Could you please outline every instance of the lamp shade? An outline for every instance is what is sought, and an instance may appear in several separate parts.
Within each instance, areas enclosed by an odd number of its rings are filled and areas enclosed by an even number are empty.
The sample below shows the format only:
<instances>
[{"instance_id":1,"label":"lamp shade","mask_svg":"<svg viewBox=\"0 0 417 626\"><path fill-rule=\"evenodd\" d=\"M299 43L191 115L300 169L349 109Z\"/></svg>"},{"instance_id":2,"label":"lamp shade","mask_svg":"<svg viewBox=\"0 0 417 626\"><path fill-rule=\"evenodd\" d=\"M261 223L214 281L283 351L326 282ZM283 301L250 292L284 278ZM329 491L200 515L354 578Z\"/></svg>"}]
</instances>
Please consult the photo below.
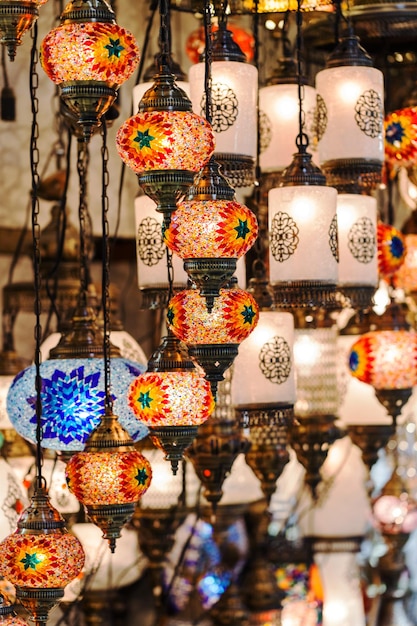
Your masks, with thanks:
<instances>
[{"instance_id":1,"label":"lamp shade","mask_svg":"<svg viewBox=\"0 0 417 626\"><path fill-rule=\"evenodd\" d=\"M270 281L272 285L298 281L312 281L336 285L338 278L338 254L336 208L337 193L336 189L322 185L296 185L292 186L284 186L270 190L268 195L270 244L269 251L270 273Z\"/></svg>"},{"instance_id":2,"label":"lamp shade","mask_svg":"<svg viewBox=\"0 0 417 626\"><path fill-rule=\"evenodd\" d=\"M39 7L44 4L48 0L2 0L0 3L0 17L1 21L0 30L0 43L6 46L9 58L12 62L15 58L17 45L21 45L23 36L31 27L37 19L39 15Z\"/></svg>"},{"instance_id":3,"label":"lamp shade","mask_svg":"<svg viewBox=\"0 0 417 626\"><path fill-rule=\"evenodd\" d=\"M294 327L293 316L289 313L274 311L260 311L258 325L241 345L234 363L231 392L232 396L232 403L236 406L247 406L283 403L288 404L295 404L295 371L293 357Z\"/></svg>"},{"instance_id":4,"label":"lamp shade","mask_svg":"<svg viewBox=\"0 0 417 626\"><path fill-rule=\"evenodd\" d=\"M399 267L393 276L395 286L402 289L407 293L415 292L417 289L417 235L413 234L407 234L403 236L405 240L406 253L403 264Z\"/></svg>"},{"instance_id":5,"label":"lamp shade","mask_svg":"<svg viewBox=\"0 0 417 626\"><path fill-rule=\"evenodd\" d=\"M297 84L289 84L282 83L269 85L259 89L260 160L261 172L275 171L283 169L290 163L295 149L295 141L299 131L299 112L298 89ZM310 140L310 145L313 145L313 134L312 130L316 100L316 90L308 85L304 85L303 109L305 113L306 125L304 129Z\"/></svg>"},{"instance_id":6,"label":"lamp shade","mask_svg":"<svg viewBox=\"0 0 417 626\"><path fill-rule=\"evenodd\" d=\"M384 123L385 135L385 156L389 165L394 168L414 162L417 156L417 107L407 107L402 109L396 110L386 115Z\"/></svg>"},{"instance_id":7,"label":"lamp shade","mask_svg":"<svg viewBox=\"0 0 417 626\"><path fill-rule=\"evenodd\" d=\"M394 274L401 266L405 260L406 252L406 244L405 237L398 229L391 225L378 222L377 228L378 246L378 267L381 277L386 278Z\"/></svg>"},{"instance_id":8,"label":"lamp shade","mask_svg":"<svg viewBox=\"0 0 417 626\"><path fill-rule=\"evenodd\" d=\"M43 411L42 416L43 439L42 446L46 448L64 451L82 450L89 435L98 423L104 410L104 363L102 358L74 359L50 359L41 364L42 389L41 394ZM11 421L19 434L31 441L36 441L35 388L35 366L30 366L16 376L8 393L7 408ZM147 434L147 428L137 420L126 403L126 393L131 381L143 371L143 367L133 362L117 357L111 359L111 368L112 390L115 407L119 413L121 422L136 441Z\"/></svg>"},{"instance_id":9,"label":"lamp shade","mask_svg":"<svg viewBox=\"0 0 417 626\"><path fill-rule=\"evenodd\" d=\"M360 380L371 385L376 389L408 389L417 384L417 341L415 332L404 330L382 330L380 331L372 331L365 334L353 344L349 358L349 363L351 374Z\"/></svg>"},{"instance_id":10,"label":"lamp shade","mask_svg":"<svg viewBox=\"0 0 417 626\"><path fill-rule=\"evenodd\" d=\"M339 253L339 285L368 285L376 288L378 281L377 248L377 210L375 198L361 194L349 194L339 193L337 197L337 218Z\"/></svg>"}]
</instances>

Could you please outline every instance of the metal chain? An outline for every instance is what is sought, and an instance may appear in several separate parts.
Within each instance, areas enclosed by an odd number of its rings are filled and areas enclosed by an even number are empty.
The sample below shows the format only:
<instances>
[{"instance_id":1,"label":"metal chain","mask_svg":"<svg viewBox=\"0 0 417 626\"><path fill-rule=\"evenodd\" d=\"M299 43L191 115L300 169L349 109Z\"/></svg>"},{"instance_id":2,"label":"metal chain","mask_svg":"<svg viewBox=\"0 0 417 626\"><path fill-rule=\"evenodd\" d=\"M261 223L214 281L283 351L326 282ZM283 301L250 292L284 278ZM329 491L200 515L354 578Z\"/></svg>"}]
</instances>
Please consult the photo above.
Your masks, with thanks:
<instances>
[{"instance_id":1,"label":"metal chain","mask_svg":"<svg viewBox=\"0 0 417 626\"><path fill-rule=\"evenodd\" d=\"M205 44L205 55L204 59L205 63L204 86L205 98L205 116L207 121L211 124L212 122L212 49L212 25L211 21L212 17L212 6L210 0L205 0L204 7L204 22Z\"/></svg>"},{"instance_id":2,"label":"metal chain","mask_svg":"<svg viewBox=\"0 0 417 626\"><path fill-rule=\"evenodd\" d=\"M304 87L302 79L302 50L303 46L302 37L302 9L301 11L302 0L297 0L297 12L296 17L297 33L296 38L297 60L298 99L299 103L299 133L296 139L296 144L299 151L305 152L309 144L309 140L307 135L304 131L305 125L305 114L303 109L304 93Z\"/></svg>"},{"instance_id":3,"label":"metal chain","mask_svg":"<svg viewBox=\"0 0 417 626\"><path fill-rule=\"evenodd\" d=\"M41 285L40 264L41 260L40 249L40 227L38 219L39 213L39 205L38 190L40 179L38 171L39 161L39 152L37 144L39 136L39 127L37 118L39 107L37 92L39 85L39 77L37 71L39 57L37 48L38 34L37 22L35 22L32 32L32 44L30 60L30 91L32 118L30 149L30 159L32 190L31 204L32 212L33 267L34 271L34 289L35 297L34 302L35 324L34 330L35 348L34 362L35 366L35 385L36 399L35 403L36 421L36 459L37 475L36 479L38 487L42 487L45 481L42 476L43 457L41 445L43 436L42 429L42 382L40 369L41 359L41 352L40 348L42 337L41 314Z\"/></svg>"},{"instance_id":4,"label":"metal chain","mask_svg":"<svg viewBox=\"0 0 417 626\"><path fill-rule=\"evenodd\" d=\"M169 0L159 0L160 23L159 38L160 57L159 58L161 65L170 65L170 11Z\"/></svg>"},{"instance_id":5,"label":"metal chain","mask_svg":"<svg viewBox=\"0 0 417 626\"><path fill-rule=\"evenodd\" d=\"M102 263L103 267L102 278L102 302L103 324L104 340L103 344L104 360L105 411L106 415L112 413L113 403L111 393L111 355L110 332L110 259L109 232L109 224L108 219L109 203L108 192L109 179L108 162L109 156L107 144L107 127L105 121L102 124L102 146L101 150L102 158Z\"/></svg>"},{"instance_id":6,"label":"metal chain","mask_svg":"<svg viewBox=\"0 0 417 626\"><path fill-rule=\"evenodd\" d=\"M79 206L78 210L80 233L80 306L87 306L88 286L89 282L88 261L88 251L87 238L89 230L88 225L89 225L87 204L87 176L89 161L89 151L88 142L83 140L78 140L77 163L77 168L79 179Z\"/></svg>"}]
</instances>

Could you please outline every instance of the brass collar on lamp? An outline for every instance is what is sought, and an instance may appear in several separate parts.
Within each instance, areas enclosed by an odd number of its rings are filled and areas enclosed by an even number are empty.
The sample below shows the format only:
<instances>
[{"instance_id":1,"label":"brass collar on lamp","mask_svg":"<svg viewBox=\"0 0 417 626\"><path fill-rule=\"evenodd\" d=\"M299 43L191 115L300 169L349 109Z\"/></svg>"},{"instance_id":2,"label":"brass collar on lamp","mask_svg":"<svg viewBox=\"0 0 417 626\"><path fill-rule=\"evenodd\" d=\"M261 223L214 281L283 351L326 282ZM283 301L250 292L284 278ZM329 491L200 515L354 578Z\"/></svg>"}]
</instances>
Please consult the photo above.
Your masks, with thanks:
<instances>
[{"instance_id":1,"label":"brass collar on lamp","mask_svg":"<svg viewBox=\"0 0 417 626\"><path fill-rule=\"evenodd\" d=\"M346 36L341 37L338 44L334 50L329 56L326 63L326 67L329 68L344 66L362 66L373 67L373 63L371 58L364 48L359 44L359 37L351 33Z\"/></svg>"},{"instance_id":2,"label":"brass collar on lamp","mask_svg":"<svg viewBox=\"0 0 417 626\"><path fill-rule=\"evenodd\" d=\"M64 24L89 21L98 22L115 23L115 14L110 5L103 0L74 0L68 3L61 15L61 23Z\"/></svg>"}]
</instances>

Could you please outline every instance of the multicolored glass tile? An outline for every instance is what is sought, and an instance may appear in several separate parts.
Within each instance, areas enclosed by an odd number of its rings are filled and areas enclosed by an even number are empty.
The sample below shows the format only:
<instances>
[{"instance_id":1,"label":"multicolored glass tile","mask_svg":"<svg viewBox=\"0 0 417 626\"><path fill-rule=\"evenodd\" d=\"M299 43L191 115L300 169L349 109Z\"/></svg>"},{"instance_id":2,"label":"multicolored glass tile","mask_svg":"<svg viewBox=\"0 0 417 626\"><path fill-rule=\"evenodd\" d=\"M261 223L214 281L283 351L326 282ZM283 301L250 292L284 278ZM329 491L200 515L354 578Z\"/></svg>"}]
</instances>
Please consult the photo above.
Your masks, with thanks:
<instances>
[{"instance_id":1,"label":"multicolored glass tile","mask_svg":"<svg viewBox=\"0 0 417 626\"><path fill-rule=\"evenodd\" d=\"M378 256L378 268L379 272L382 277L388 277L395 273L403 264L406 257L406 243L405 236L395 227L378 221L377 228Z\"/></svg>"}]
</instances>

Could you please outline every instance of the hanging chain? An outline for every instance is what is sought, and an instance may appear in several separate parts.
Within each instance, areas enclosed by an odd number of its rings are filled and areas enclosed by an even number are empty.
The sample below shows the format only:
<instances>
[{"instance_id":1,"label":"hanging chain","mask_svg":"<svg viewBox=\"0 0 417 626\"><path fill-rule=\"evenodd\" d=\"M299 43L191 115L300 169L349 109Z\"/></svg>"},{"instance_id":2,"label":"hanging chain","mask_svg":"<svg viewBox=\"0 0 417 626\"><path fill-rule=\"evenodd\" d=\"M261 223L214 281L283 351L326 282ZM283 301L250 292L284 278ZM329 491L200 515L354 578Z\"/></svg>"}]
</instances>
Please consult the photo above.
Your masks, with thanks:
<instances>
[{"instance_id":1,"label":"hanging chain","mask_svg":"<svg viewBox=\"0 0 417 626\"><path fill-rule=\"evenodd\" d=\"M305 125L305 115L303 107L304 95L304 87L302 73L302 50L303 46L302 37L302 9L301 11L302 0L297 0L296 24L297 26L296 42L297 56L297 72L298 92L299 114L299 133L296 139L296 144L299 151L305 152L309 144L309 140L307 135L304 131Z\"/></svg>"},{"instance_id":2,"label":"hanging chain","mask_svg":"<svg viewBox=\"0 0 417 626\"><path fill-rule=\"evenodd\" d=\"M104 120L102 123L102 146L101 150L102 158L102 263L103 267L102 278L102 304L104 340L103 344L104 360L105 411L106 415L112 413L112 409L113 403L111 393L111 355L110 332L110 273L109 224L108 220L109 202L107 190L108 190L109 180L108 162L109 156L107 144L107 127Z\"/></svg>"},{"instance_id":3,"label":"hanging chain","mask_svg":"<svg viewBox=\"0 0 417 626\"><path fill-rule=\"evenodd\" d=\"M205 65L204 82L205 104L205 116L207 121L211 124L212 122L212 49L212 25L211 21L212 15L212 8L210 0L205 0L204 7L204 23L205 45L205 55L204 59Z\"/></svg>"},{"instance_id":4,"label":"hanging chain","mask_svg":"<svg viewBox=\"0 0 417 626\"><path fill-rule=\"evenodd\" d=\"M38 487L42 487L45 481L42 476L43 457L41 445L43 436L42 431L42 382L40 370L41 358L41 352L40 348L42 339L41 314L41 285L40 264L41 260L40 249L39 203L38 190L40 180L38 172L39 160L39 151L37 145L39 134L39 127L37 119L39 107L39 101L37 95L39 80L37 69L39 59L37 47L38 33L37 23L35 22L32 32L32 44L30 60L30 92L32 117L30 151L30 159L32 190L31 204L32 209L33 268L34 272L34 287L35 297L34 302L35 324L34 330L35 348L34 362L35 366L35 384L36 400L35 404L36 418L36 459L37 475L36 479Z\"/></svg>"},{"instance_id":5,"label":"hanging chain","mask_svg":"<svg viewBox=\"0 0 417 626\"><path fill-rule=\"evenodd\" d=\"M159 58L161 66L169 66L170 62L170 13L169 0L159 0L160 23L159 38L158 42L159 44L160 54Z\"/></svg>"},{"instance_id":6,"label":"hanging chain","mask_svg":"<svg viewBox=\"0 0 417 626\"><path fill-rule=\"evenodd\" d=\"M89 247L87 243L87 239L89 230L89 225L87 205L87 176L89 160L89 155L88 142L84 140L78 140L77 164L77 168L79 179L79 207L78 209L80 232L80 305L85 307L88 303L88 286L89 282L88 263L88 251Z\"/></svg>"}]
</instances>

